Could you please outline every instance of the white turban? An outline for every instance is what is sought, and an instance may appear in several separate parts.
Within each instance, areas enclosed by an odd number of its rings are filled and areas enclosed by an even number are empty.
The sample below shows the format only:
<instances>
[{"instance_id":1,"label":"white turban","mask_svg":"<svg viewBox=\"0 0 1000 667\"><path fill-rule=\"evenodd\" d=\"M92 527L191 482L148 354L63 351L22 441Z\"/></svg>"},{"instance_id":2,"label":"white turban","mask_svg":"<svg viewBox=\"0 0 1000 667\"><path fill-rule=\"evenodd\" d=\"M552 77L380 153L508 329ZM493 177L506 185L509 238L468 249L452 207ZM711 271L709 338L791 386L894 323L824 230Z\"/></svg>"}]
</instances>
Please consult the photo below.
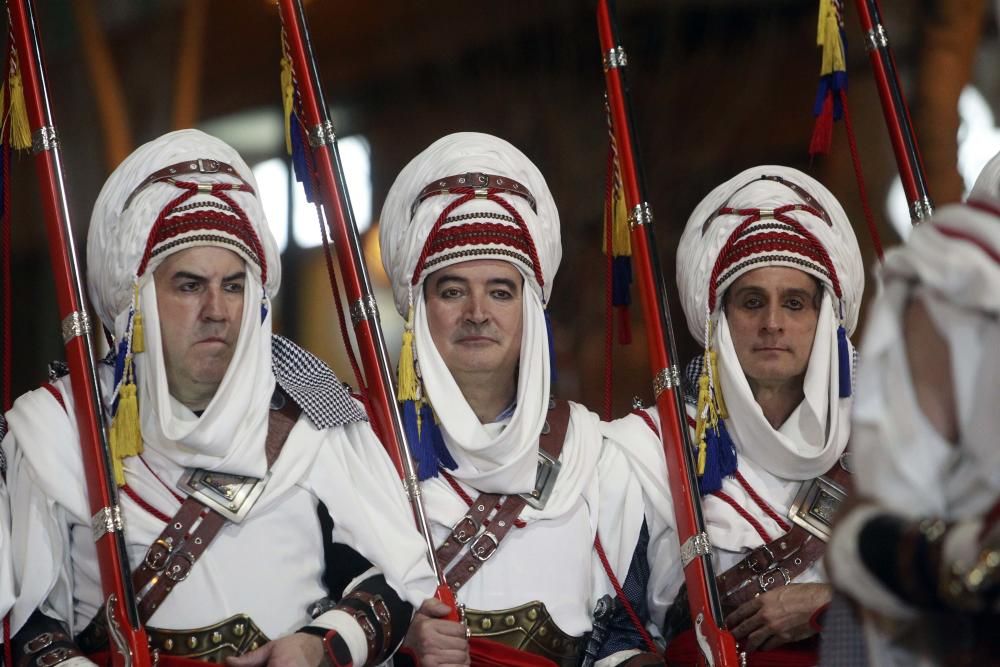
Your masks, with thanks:
<instances>
[{"instance_id":1,"label":"white turban","mask_svg":"<svg viewBox=\"0 0 1000 667\"><path fill-rule=\"evenodd\" d=\"M415 157L400 173L388 193L380 218L380 239L383 264L390 278L398 311L406 317L411 287L419 285L430 272L458 262L490 257L511 261L510 248L499 242L484 243L481 236L462 247L466 250L475 245L479 250L474 257L460 252L448 253L432 266L426 264L414 284L413 276L430 233L442 212L462 195L452 194L429 196L412 209L425 187L448 177L472 173L485 174L510 179L527 188L535 203L534 211L528 199L502 191L499 196L515 209L526 227L540 264L535 272L523 262L513 262L523 273L528 284L535 289L543 302L547 302L561 258L561 244L558 211L544 178L535 165L519 150L505 140L486 134L466 132L444 136ZM444 232L474 222L484 222L517 230L517 222L509 222L510 212L496 202L477 198L461 205L448 213L449 220L440 227ZM535 276L541 275L543 284Z\"/></svg>"},{"instance_id":2,"label":"white turban","mask_svg":"<svg viewBox=\"0 0 1000 667\"><path fill-rule=\"evenodd\" d=\"M797 170L787 167L766 165L749 169L717 187L697 206L688 221L677 251L677 280L682 305L691 333L702 345L711 294L717 295L712 312L719 309L725 289L743 273L762 266L788 266L815 275L826 287L835 306L838 299L833 286L839 285L843 321L848 334L853 333L857 323L864 283L864 268L858 244L847 215L835 197L820 182ZM760 235L761 243L736 256L724 266L716 266L720 255L733 233L748 217L740 213L718 214L721 207L739 211L743 209L774 209L791 204L805 205L825 213L828 221L804 210L792 210L786 214L816 239L832 263L835 275L829 275L823 263L815 260L816 252L793 250L789 243L763 241L766 235L777 233L803 236L799 231L766 217L741 234L743 240ZM809 239L790 239L796 245ZM717 272L715 286L712 280L713 272Z\"/></svg>"},{"instance_id":3,"label":"white turban","mask_svg":"<svg viewBox=\"0 0 1000 667\"><path fill-rule=\"evenodd\" d=\"M849 333L856 327L864 285L864 270L858 245L849 220L835 197L817 181L792 168L762 165L745 171L713 190L693 211L680 241L677 260L678 288L690 331L698 341L718 354L718 376L709 380L714 391L721 391L729 411L725 424L736 452L781 478L799 480L810 479L826 472L843 452L848 439L853 349L848 339L839 331L838 320ZM725 291L742 274L766 266L792 267L814 276L825 287L803 386L804 399L779 429L774 429L764 417L740 365L722 304ZM706 341L706 318L713 320L711 340Z\"/></svg>"},{"instance_id":4,"label":"white turban","mask_svg":"<svg viewBox=\"0 0 1000 667\"><path fill-rule=\"evenodd\" d=\"M444 443L457 465L454 476L482 491L510 494L530 492L536 479L538 437L546 419L550 386L549 340L543 311L561 256L558 212L542 174L523 153L502 139L481 133L455 133L436 141L405 167L390 189L380 220L381 255L394 291L397 310L406 317L412 305L414 356L425 394L437 414ZM481 424L438 351L430 334L422 285L429 274L445 266L478 259L494 259L509 262L524 276L523 321L516 404L512 417L499 434L493 424ZM421 477L437 473L421 469Z\"/></svg>"},{"instance_id":5,"label":"white turban","mask_svg":"<svg viewBox=\"0 0 1000 667\"><path fill-rule=\"evenodd\" d=\"M254 193L232 190L226 192L245 213L263 250L266 272L265 291L270 298L277 292L280 282L280 257L258 197L259 190L251 170L237 152L223 141L197 130L189 129L168 133L139 147L114 170L100 192L91 217L87 246L89 293L98 315L107 328L114 330L116 318L130 306L137 274L146 252L150 233L163 210L184 191L164 180L136 190L153 172L187 161L212 160L232 166L238 175L253 188ZM202 183L240 183L238 179L223 172L178 174L178 180ZM219 199L201 193L184 202L184 206L203 204L202 210L219 211ZM191 245L177 244L148 260L143 272L151 272L166 255ZM197 245L219 245L242 254L233 243L223 240L198 238ZM249 269L261 280L260 266L248 260Z\"/></svg>"}]
</instances>

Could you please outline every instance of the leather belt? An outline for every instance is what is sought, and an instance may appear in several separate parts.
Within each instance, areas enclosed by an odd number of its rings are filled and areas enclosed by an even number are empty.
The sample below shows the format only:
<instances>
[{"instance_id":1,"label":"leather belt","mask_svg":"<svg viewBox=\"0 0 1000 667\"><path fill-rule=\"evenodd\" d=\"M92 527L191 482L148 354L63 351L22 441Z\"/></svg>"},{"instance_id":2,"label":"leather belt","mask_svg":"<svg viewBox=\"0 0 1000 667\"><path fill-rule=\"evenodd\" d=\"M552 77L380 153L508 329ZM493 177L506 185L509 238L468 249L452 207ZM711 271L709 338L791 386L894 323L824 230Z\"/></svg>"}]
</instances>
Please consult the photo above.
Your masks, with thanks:
<instances>
[{"instance_id":1,"label":"leather belt","mask_svg":"<svg viewBox=\"0 0 1000 667\"><path fill-rule=\"evenodd\" d=\"M532 210L537 212L535 196L524 185L510 178L477 172L471 172L463 174L450 176L439 179L425 186L414 200L411 206L411 219L420 203L432 196L442 194L449 194L453 189L468 188L483 192L484 198L487 190L499 191L524 198L529 204Z\"/></svg>"},{"instance_id":2,"label":"leather belt","mask_svg":"<svg viewBox=\"0 0 1000 667\"><path fill-rule=\"evenodd\" d=\"M213 625L191 630L166 630L147 627L150 648L165 655L222 664L227 657L239 656L263 646L269 639L248 616L240 614Z\"/></svg>"},{"instance_id":3,"label":"leather belt","mask_svg":"<svg viewBox=\"0 0 1000 667\"><path fill-rule=\"evenodd\" d=\"M482 493L472 502L469 512L454 526L449 536L435 552L436 561L442 569L446 568L468 544L468 551L454 566L445 571L445 579L453 590L457 590L469 580L496 551L500 543L513 527L515 521L528 502L522 495L501 496L497 494ZM556 400L551 405L548 431L543 431L539 439L539 448L553 460L557 460L563 447L571 409L565 400Z\"/></svg>"}]
</instances>

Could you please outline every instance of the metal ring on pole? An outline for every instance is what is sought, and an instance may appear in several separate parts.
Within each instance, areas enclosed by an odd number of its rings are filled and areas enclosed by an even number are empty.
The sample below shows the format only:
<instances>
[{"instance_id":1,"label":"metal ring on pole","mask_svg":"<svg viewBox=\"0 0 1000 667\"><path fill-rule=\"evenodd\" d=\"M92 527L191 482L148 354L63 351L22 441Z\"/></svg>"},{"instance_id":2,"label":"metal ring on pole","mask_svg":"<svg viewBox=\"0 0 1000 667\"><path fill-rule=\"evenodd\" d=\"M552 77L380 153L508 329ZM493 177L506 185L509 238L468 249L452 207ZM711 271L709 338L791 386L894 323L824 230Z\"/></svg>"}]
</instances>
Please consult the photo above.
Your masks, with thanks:
<instances>
[{"instance_id":1,"label":"metal ring on pole","mask_svg":"<svg viewBox=\"0 0 1000 667\"><path fill-rule=\"evenodd\" d=\"M682 567L685 567L697 557L710 555L712 551L711 543L708 537L707 533L704 532L693 535L681 545L680 554L682 563Z\"/></svg>"},{"instance_id":2,"label":"metal ring on pole","mask_svg":"<svg viewBox=\"0 0 1000 667\"><path fill-rule=\"evenodd\" d=\"M866 51L869 52L879 49L888 48L889 42L887 32L882 24L878 24L865 34L865 43Z\"/></svg>"},{"instance_id":3,"label":"metal ring on pole","mask_svg":"<svg viewBox=\"0 0 1000 667\"><path fill-rule=\"evenodd\" d=\"M909 206L910 210L911 221L916 224L929 220L933 214L934 208L932 200L928 197L923 197L922 199L910 202Z\"/></svg>"},{"instance_id":4,"label":"metal ring on pole","mask_svg":"<svg viewBox=\"0 0 1000 667\"><path fill-rule=\"evenodd\" d=\"M58 147L59 142L55 128L52 126L44 126L39 128L32 133L32 141L31 154L36 155L44 151L52 150Z\"/></svg>"},{"instance_id":5,"label":"metal ring on pole","mask_svg":"<svg viewBox=\"0 0 1000 667\"><path fill-rule=\"evenodd\" d=\"M375 297L371 295L367 295L357 300L350 305L350 312L352 323L355 327L364 321L371 319L373 320L378 319L379 314Z\"/></svg>"},{"instance_id":6,"label":"metal ring on pole","mask_svg":"<svg viewBox=\"0 0 1000 667\"><path fill-rule=\"evenodd\" d=\"M653 223L653 215L650 204L646 201L636 205L629 214L628 221L631 230L639 226Z\"/></svg>"},{"instance_id":7,"label":"metal ring on pole","mask_svg":"<svg viewBox=\"0 0 1000 667\"><path fill-rule=\"evenodd\" d=\"M664 368L657 372L653 382L654 396L657 400L661 394L668 390L680 387L680 380L678 368L672 365L668 368Z\"/></svg>"},{"instance_id":8,"label":"metal ring on pole","mask_svg":"<svg viewBox=\"0 0 1000 667\"><path fill-rule=\"evenodd\" d=\"M605 73L611 69L627 67L627 55L623 47L619 45L609 50L604 56L603 63Z\"/></svg>"},{"instance_id":9,"label":"metal ring on pole","mask_svg":"<svg viewBox=\"0 0 1000 667\"><path fill-rule=\"evenodd\" d=\"M74 311L65 317L61 324L61 330L64 343L69 343L73 338L90 335L91 327L88 315L86 311Z\"/></svg>"},{"instance_id":10,"label":"metal ring on pole","mask_svg":"<svg viewBox=\"0 0 1000 667\"><path fill-rule=\"evenodd\" d=\"M308 140L311 147L318 148L327 145L331 146L335 144L336 136L333 122L328 120L321 123L311 128L309 132Z\"/></svg>"},{"instance_id":11,"label":"metal ring on pole","mask_svg":"<svg viewBox=\"0 0 1000 667\"><path fill-rule=\"evenodd\" d=\"M121 514L120 507L116 505L113 507L103 507L91 518L91 525L95 543L108 533L114 533L123 530L124 526Z\"/></svg>"}]
</instances>

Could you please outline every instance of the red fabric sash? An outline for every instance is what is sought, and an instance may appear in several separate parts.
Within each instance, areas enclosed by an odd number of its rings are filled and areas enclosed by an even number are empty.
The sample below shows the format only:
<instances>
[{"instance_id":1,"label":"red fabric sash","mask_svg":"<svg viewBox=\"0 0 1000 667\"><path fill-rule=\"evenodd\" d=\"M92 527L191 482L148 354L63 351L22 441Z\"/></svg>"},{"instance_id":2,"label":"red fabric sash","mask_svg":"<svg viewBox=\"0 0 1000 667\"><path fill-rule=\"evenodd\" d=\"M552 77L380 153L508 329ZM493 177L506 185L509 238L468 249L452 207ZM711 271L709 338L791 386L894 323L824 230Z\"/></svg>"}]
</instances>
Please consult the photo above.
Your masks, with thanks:
<instances>
[{"instance_id":1,"label":"red fabric sash","mask_svg":"<svg viewBox=\"0 0 1000 667\"><path fill-rule=\"evenodd\" d=\"M521 650L512 648L500 643L478 637L474 637L469 640L470 650L471 667L557 667L554 662L546 658Z\"/></svg>"},{"instance_id":2,"label":"red fabric sash","mask_svg":"<svg viewBox=\"0 0 1000 667\"><path fill-rule=\"evenodd\" d=\"M160 667L204 667L211 664L205 661L188 658L166 655L161 653L157 665ZM100 667L111 667L111 660L109 652L105 650L90 654L86 656Z\"/></svg>"},{"instance_id":3,"label":"red fabric sash","mask_svg":"<svg viewBox=\"0 0 1000 667\"><path fill-rule=\"evenodd\" d=\"M750 652L747 657L747 667L814 667L818 662L819 634L805 640L770 650ZM681 633L670 642L665 653L667 664L673 667L697 667L700 663L700 654L692 629Z\"/></svg>"}]
</instances>

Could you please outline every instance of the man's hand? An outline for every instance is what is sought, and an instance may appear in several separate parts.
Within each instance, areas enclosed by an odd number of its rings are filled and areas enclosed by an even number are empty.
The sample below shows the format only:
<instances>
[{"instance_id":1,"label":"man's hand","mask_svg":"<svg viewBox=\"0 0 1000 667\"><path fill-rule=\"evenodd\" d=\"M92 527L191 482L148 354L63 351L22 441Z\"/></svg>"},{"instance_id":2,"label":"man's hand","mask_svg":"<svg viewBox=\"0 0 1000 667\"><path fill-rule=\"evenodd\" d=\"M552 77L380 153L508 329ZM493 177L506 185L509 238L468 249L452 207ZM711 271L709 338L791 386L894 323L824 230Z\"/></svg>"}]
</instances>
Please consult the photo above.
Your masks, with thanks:
<instances>
[{"instance_id":1,"label":"man's hand","mask_svg":"<svg viewBox=\"0 0 1000 667\"><path fill-rule=\"evenodd\" d=\"M829 584L808 583L786 585L764 593L746 602L726 617L725 621L735 638L741 642L741 649L749 652L761 649L767 650L812 636L815 632L809 624L810 618L821 607L829 603L832 597L832 588Z\"/></svg>"},{"instance_id":2,"label":"man's hand","mask_svg":"<svg viewBox=\"0 0 1000 667\"><path fill-rule=\"evenodd\" d=\"M255 650L238 657L230 657L226 659L227 667L317 667L324 661L325 655L323 641L320 637L304 633L295 633L269 642Z\"/></svg>"},{"instance_id":3,"label":"man's hand","mask_svg":"<svg viewBox=\"0 0 1000 667\"><path fill-rule=\"evenodd\" d=\"M452 608L435 598L429 598L424 601L411 622L404 644L415 653L420 662L421 667L435 667L466 666L470 665L469 645L466 626L461 623L440 619L449 613Z\"/></svg>"}]
</instances>

